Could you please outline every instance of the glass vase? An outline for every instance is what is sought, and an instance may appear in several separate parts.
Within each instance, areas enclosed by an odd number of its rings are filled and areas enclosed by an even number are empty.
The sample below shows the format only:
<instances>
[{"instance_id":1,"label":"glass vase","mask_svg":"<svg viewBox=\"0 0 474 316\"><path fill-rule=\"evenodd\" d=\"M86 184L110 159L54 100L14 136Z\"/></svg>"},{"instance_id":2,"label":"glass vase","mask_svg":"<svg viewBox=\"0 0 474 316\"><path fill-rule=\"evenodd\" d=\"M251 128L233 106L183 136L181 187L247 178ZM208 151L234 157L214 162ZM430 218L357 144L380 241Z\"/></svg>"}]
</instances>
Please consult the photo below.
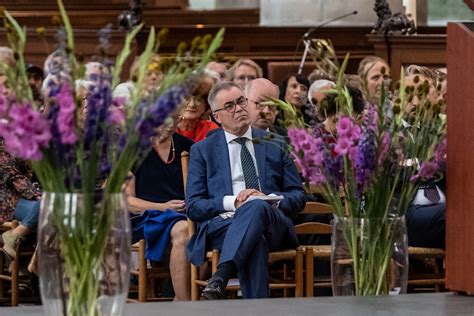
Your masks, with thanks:
<instances>
[{"instance_id":1,"label":"glass vase","mask_svg":"<svg viewBox=\"0 0 474 316\"><path fill-rule=\"evenodd\" d=\"M408 245L405 218L396 216L387 218L363 218L341 217L334 216L333 231L331 245L331 271L334 296L353 295L360 296L397 294L406 293L408 273Z\"/></svg>"},{"instance_id":2,"label":"glass vase","mask_svg":"<svg viewBox=\"0 0 474 316\"><path fill-rule=\"evenodd\" d=\"M46 315L92 316L99 315L121 315L129 291L130 251L131 232L125 196L121 193L107 194L50 193L46 192L42 197L40 217L38 228L38 267L41 297Z\"/></svg>"}]
</instances>

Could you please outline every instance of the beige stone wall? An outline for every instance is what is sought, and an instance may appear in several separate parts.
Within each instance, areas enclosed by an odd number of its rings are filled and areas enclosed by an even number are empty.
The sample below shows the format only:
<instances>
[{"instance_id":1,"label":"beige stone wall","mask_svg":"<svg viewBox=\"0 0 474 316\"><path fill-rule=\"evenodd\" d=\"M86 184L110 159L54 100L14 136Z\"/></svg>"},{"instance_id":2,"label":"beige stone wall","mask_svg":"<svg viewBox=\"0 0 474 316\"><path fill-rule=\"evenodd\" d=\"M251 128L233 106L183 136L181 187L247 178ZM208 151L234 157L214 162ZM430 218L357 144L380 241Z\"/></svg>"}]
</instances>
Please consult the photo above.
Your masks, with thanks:
<instances>
[{"instance_id":1,"label":"beige stone wall","mask_svg":"<svg viewBox=\"0 0 474 316\"><path fill-rule=\"evenodd\" d=\"M260 24L270 26L311 26L316 25L333 18L355 10L359 11L357 15L348 17L342 20L331 23L332 26L339 25L372 25L376 20L376 16L373 7L376 0L260 0ZM389 0L390 5L393 13L401 12L403 9L403 0Z\"/></svg>"}]
</instances>

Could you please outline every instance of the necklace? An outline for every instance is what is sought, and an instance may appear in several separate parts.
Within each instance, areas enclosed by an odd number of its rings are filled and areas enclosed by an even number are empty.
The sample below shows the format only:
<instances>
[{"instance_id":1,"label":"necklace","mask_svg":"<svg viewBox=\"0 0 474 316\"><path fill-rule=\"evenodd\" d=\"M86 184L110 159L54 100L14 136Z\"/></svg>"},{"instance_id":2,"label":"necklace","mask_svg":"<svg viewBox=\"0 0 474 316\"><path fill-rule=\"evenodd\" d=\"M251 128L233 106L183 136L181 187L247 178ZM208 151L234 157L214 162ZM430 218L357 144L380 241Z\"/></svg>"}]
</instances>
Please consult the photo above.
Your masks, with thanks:
<instances>
[{"instance_id":1,"label":"necklace","mask_svg":"<svg viewBox=\"0 0 474 316\"><path fill-rule=\"evenodd\" d=\"M176 156L174 142L173 138L171 138L171 150L172 152L171 159L167 160L166 161L162 159L159 153L159 149L157 145L154 142L153 147L153 148L157 154L163 162L165 164L170 164L174 161Z\"/></svg>"}]
</instances>

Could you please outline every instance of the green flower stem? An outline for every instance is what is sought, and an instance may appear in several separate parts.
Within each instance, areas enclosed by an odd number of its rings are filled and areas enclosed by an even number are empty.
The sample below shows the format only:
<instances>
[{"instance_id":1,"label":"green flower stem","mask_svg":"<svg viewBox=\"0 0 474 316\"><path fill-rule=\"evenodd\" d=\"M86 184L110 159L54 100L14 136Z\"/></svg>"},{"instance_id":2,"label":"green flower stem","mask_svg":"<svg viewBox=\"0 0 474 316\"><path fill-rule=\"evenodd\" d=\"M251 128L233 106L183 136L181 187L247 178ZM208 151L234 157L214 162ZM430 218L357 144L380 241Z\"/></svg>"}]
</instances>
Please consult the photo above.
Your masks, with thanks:
<instances>
[{"instance_id":1,"label":"green flower stem","mask_svg":"<svg viewBox=\"0 0 474 316\"><path fill-rule=\"evenodd\" d=\"M54 225L57 229L57 236L61 246L60 250L64 260L65 271L68 278L68 296L67 309L68 315L79 316L85 315L96 316L100 315L97 299L97 295L99 288L99 275L107 238L115 216L114 209L114 201L108 203L109 199L106 195L100 204L94 205L94 194L83 194L84 208L77 208L78 200L63 200L65 195L60 194L54 197L53 217Z\"/></svg>"},{"instance_id":2,"label":"green flower stem","mask_svg":"<svg viewBox=\"0 0 474 316\"><path fill-rule=\"evenodd\" d=\"M398 226L397 220L374 220L362 221L360 218L349 217L338 219L338 226L343 235L349 249L352 260L354 275L354 285L355 295L359 296L388 294L389 288L389 280L387 274L393 248L393 243Z\"/></svg>"}]
</instances>

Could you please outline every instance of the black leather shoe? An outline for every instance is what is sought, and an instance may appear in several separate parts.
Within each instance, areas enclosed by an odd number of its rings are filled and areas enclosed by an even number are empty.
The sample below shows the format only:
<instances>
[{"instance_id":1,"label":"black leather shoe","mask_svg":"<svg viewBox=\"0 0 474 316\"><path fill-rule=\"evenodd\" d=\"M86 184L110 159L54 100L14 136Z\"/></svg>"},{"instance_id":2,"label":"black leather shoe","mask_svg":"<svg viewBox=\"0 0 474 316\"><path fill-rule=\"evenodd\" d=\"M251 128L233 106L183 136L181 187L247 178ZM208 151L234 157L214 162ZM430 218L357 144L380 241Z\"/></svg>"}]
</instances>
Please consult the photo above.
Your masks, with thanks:
<instances>
[{"instance_id":1,"label":"black leather shoe","mask_svg":"<svg viewBox=\"0 0 474 316\"><path fill-rule=\"evenodd\" d=\"M205 300L215 300L224 299L225 295L225 288L223 284L223 279L214 277L209 280L206 286L202 292L201 297Z\"/></svg>"}]
</instances>

